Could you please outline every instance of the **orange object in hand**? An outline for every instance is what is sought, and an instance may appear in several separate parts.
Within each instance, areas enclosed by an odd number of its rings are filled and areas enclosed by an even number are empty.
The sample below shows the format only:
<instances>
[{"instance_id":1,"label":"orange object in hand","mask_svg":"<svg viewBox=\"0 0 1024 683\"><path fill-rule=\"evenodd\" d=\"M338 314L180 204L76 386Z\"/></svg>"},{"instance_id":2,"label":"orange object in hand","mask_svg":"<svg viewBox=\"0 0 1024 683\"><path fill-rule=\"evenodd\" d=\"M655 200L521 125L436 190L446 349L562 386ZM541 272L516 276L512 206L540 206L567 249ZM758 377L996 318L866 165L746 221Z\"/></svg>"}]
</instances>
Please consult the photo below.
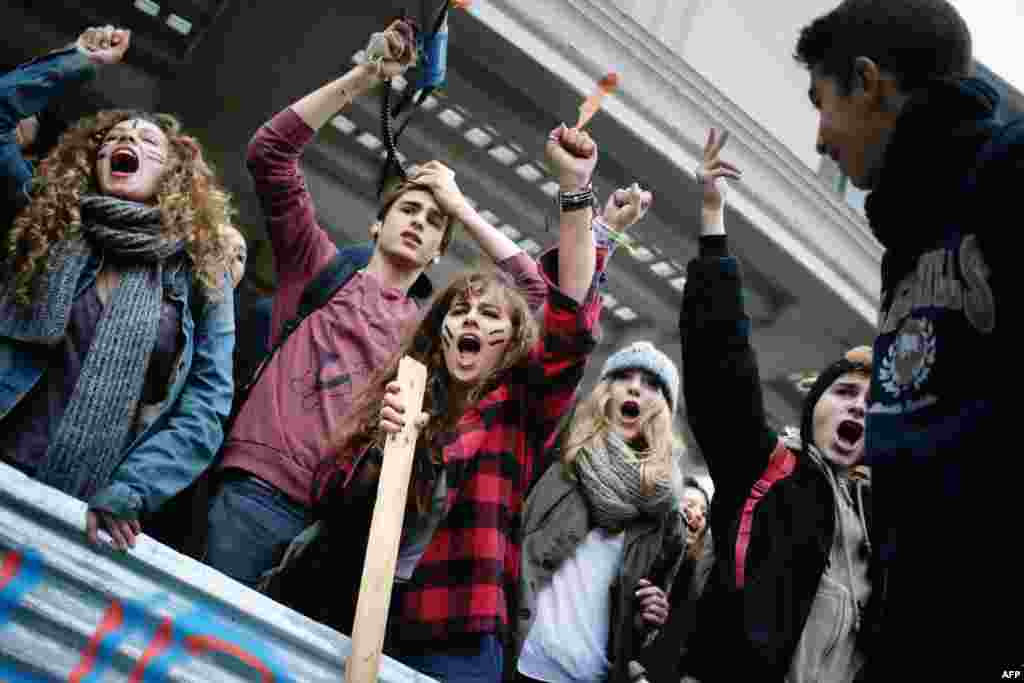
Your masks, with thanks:
<instances>
[{"instance_id":1,"label":"orange object in hand","mask_svg":"<svg viewBox=\"0 0 1024 683\"><path fill-rule=\"evenodd\" d=\"M615 72L609 72L599 81L598 86L599 89L606 94L610 94L618 86L619 78Z\"/></svg>"},{"instance_id":2,"label":"orange object in hand","mask_svg":"<svg viewBox=\"0 0 1024 683\"><path fill-rule=\"evenodd\" d=\"M577 130L583 128L600 109L601 105L601 101L605 95L610 94L619 86L619 76L614 72L609 72L598 82L596 91L584 100L580 107L579 119L574 127Z\"/></svg>"}]
</instances>

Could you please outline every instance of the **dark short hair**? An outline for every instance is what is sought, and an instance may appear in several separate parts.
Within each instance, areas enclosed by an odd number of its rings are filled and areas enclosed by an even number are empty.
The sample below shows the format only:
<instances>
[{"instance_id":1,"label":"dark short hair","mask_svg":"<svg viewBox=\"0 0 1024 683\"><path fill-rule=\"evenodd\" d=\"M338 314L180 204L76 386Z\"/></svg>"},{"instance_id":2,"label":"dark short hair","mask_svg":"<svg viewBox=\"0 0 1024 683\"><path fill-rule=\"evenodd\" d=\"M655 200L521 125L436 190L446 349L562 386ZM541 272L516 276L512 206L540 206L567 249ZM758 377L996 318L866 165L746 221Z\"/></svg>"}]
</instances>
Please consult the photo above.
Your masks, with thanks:
<instances>
[{"instance_id":1,"label":"dark short hair","mask_svg":"<svg viewBox=\"0 0 1024 683\"><path fill-rule=\"evenodd\" d=\"M428 186L406 181L402 181L392 184L383 191L380 198L377 219L382 222L393 205L403 195L414 190L419 190L434 196L433 190ZM446 214L448 222L439 247L440 253L445 253L453 237L456 225L454 217Z\"/></svg>"},{"instance_id":2,"label":"dark short hair","mask_svg":"<svg viewBox=\"0 0 1024 683\"><path fill-rule=\"evenodd\" d=\"M897 78L900 89L906 92L925 85L928 81L963 78L971 72L972 46L969 29L957 10L946 0L845 0L842 4L811 22L800 31L795 58L810 69L820 69L823 75L833 77L844 94L848 94L853 84L855 58L862 56L872 59L881 69Z\"/></svg>"}]
</instances>

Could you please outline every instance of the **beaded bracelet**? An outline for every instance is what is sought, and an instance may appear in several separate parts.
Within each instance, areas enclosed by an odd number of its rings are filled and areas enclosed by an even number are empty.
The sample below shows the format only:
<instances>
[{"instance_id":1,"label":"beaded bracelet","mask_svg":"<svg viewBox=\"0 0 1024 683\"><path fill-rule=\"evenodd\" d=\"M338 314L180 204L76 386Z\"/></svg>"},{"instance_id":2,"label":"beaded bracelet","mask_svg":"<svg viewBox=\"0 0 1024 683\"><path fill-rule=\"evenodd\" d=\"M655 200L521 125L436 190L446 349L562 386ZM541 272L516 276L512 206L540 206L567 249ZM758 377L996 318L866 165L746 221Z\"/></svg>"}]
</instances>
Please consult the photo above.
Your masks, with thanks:
<instances>
[{"instance_id":1,"label":"beaded bracelet","mask_svg":"<svg viewBox=\"0 0 1024 683\"><path fill-rule=\"evenodd\" d=\"M608 251L608 258L610 258L617 246L623 246L632 254L634 250L634 241L625 232L615 230L608 225L601 216L595 216L592 222L592 227L594 234L594 239L595 245L605 247Z\"/></svg>"}]
</instances>

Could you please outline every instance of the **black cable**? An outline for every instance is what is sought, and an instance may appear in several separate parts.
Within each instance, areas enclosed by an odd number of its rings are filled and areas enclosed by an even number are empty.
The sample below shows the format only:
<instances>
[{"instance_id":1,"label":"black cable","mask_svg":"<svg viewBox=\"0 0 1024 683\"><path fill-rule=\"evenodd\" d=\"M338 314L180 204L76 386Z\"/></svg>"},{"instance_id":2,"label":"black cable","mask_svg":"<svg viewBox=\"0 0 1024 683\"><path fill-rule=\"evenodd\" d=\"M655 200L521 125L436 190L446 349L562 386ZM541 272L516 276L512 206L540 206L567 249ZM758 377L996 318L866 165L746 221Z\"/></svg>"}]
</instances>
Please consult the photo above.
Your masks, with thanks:
<instances>
[{"instance_id":1,"label":"black cable","mask_svg":"<svg viewBox=\"0 0 1024 683\"><path fill-rule=\"evenodd\" d=\"M382 137L386 153L378 184L378 198L382 195L392 174L398 177L402 182L407 181L408 177L398 157L398 152L396 144L396 138L393 133L390 101L392 85L391 79L386 79L383 85L384 89L382 97L381 118Z\"/></svg>"},{"instance_id":2,"label":"black cable","mask_svg":"<svg viewBox=\"0 0 1024 683\"><path fill-rule=\"evenodd\" d=\"M384 83L381 111L381 127L386 156L382 167L378 184L378 198L382 195L392 175L399 177L402 181L407 181L408 177L398 157L397 142L411 120L414 113L434 90L434 86L426 86L420 89L417 97L412 86L408 86L404 97L392 109L391 100L392 81L388 78ZM439 32L449 11L449 0L443 0L437 14L430 33L431 38ZM407 107L411 110L395 132L394 125L394 118L403 112Z\"/></svg>"}]
</instances>

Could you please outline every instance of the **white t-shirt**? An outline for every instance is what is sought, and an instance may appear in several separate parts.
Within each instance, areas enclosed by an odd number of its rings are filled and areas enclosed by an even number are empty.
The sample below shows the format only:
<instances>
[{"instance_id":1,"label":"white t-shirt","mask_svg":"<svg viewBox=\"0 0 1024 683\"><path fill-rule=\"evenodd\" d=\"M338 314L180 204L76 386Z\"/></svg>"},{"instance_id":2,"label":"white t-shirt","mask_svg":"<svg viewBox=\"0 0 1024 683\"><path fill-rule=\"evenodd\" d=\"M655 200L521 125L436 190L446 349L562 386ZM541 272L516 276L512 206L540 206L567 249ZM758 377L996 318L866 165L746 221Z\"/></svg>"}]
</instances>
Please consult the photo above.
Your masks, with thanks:
<instances>
[{"instance_id":1,"label":"white t-shirt","mask_svg":"<svg viewBox=\"0 0 1024 683\"><path fill-rule=\"evenodd\" d=\"M589 532L570 557L566 559L553 575L551 581L537 596L534 621L523 646L518 663L518 671L528 677L549 683L594 681L607 679L610 663L607 654L611 609L611 586L619 573L623 557L625 532L611 533L597 527Z\"/></svg>"}]
</instances>

